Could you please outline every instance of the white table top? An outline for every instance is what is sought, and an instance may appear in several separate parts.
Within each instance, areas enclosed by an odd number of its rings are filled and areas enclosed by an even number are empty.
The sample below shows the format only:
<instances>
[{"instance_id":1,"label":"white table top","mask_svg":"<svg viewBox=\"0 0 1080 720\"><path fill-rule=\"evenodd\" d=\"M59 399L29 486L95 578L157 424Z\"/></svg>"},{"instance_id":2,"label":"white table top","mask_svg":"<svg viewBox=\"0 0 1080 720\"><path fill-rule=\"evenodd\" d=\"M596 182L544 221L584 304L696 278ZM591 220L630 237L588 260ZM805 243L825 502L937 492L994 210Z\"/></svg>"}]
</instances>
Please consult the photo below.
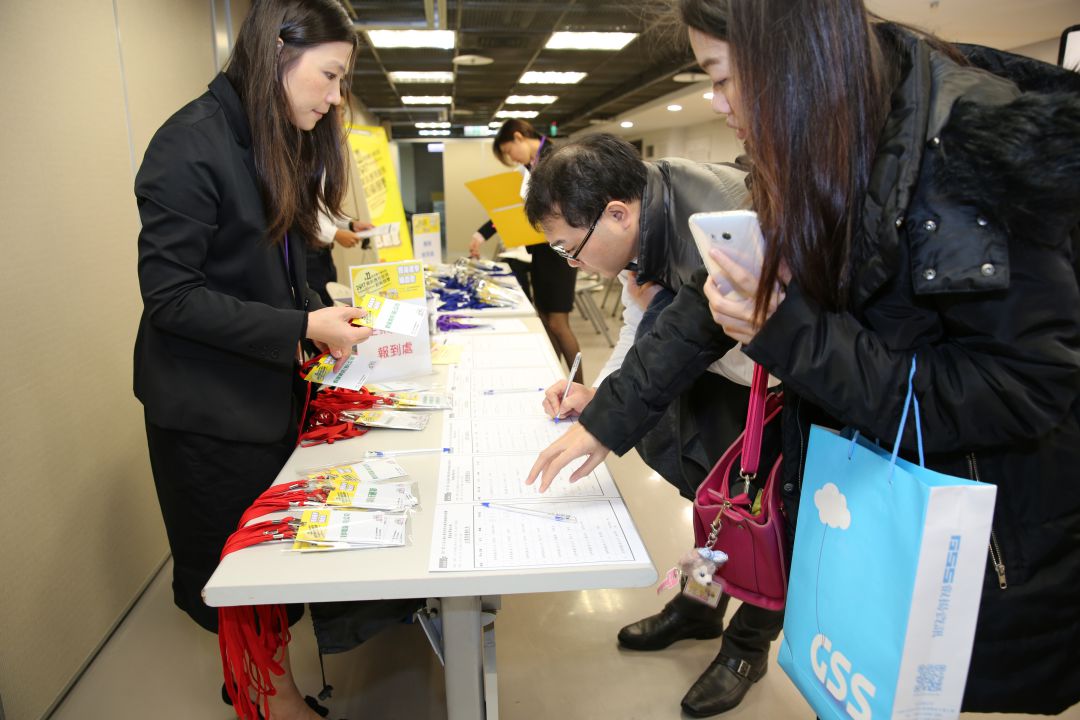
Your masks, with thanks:
<instances>
[{"instance_id":1,"label":"white table top","mask_svg":"<svg viewBox=\"0 0 1080 720\"><path fill-rule=\"evenodd\" d=\"M646 586L657 581L657 572L647 555L629 563L457 572L428 572L440 457L437 453L394 458L409 472L409 480L416 483L420 504L409 521L409 539L405 547L310 553L286 552L288 545L277 543L244 549L225 557L203 591L206 604L214 606L422 597L450 597ZM275 482L288 482L297 478L296 470L361 460L365 451L440 447L442 440L443 412L434 412L425 431L374 429L362 437L295 450ZM445 384L448 366L438 366L430 378L414 378L418 383ZM535 317L525 320L540 333L540 323ZM625 529L636 534L636 528Z\"/></svg>"}]
</instances>

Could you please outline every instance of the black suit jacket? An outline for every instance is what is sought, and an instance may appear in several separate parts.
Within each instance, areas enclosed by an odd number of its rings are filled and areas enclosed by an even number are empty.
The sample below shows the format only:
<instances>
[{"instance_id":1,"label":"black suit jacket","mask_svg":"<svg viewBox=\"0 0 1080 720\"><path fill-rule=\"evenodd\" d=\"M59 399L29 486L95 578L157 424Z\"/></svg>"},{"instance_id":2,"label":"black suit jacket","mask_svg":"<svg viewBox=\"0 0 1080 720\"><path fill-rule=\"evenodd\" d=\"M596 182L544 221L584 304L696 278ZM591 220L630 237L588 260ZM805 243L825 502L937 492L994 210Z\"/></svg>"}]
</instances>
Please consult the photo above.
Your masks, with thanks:
<instances>
[{"instance_id":1,"label":"black suit jacket","mask_svg":"<svg viewBox=\"0 0 1080 720\"><path fill-rule=\"evenodd\" d=\"M297 346L306 329L307 310L323 306L307 286L303 239L291 234L284 245L267 237L266 218L255 175L249 124L239 97L225 75L217 75L206 93L173 115L152 137L134 186L143 228L139 237L138 270L144 308L135 345L134 390L145 407L148 420L158 426L247 442L269 442L283 438L292 422L291 397Z\"/></svg>"}]
</instances>

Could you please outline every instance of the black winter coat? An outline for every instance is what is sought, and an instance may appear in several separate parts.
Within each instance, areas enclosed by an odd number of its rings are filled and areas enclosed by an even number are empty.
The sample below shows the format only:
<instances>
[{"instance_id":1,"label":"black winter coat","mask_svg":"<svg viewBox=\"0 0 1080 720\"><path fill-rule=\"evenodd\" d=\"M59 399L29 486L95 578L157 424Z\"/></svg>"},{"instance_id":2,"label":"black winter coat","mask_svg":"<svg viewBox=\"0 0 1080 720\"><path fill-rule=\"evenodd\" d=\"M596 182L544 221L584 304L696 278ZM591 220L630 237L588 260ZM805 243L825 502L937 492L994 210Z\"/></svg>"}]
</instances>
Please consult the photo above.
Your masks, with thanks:
<instances>
[{"instance_id":1,"label":"black winter coat","mask_svg":"<svg viewBox=\"0 0 1080 720\"><path fill-rule=\"evenodd\" d=\"M824 312L792 285L783 303L744 351L784 381L788 401L784 421L785 514L794 521L810 422L850 425L875 438L895 438L912 354L920 359L915 384L921 407L928 466L949 474L975 478L999 486L993 533L1002 569L988 565L964 710L1057 713L1080 700L1080 300L1078 248L1068 234L1080 218L1080 77L1037 63L979 48L964 48L972 61L1006 77L956 65L913 37L885 26L881 36L896 49L901 75L873 169L853 250L852 305L847 313ZM682 293L584 412L580 422L606 446L624 453L665 399L733 343L713 324L698 282ZM640 364L645 353L666 356L664 369ZM914 449L913 429L907 429L903 447Z\"/></svg>"}]
</instances>

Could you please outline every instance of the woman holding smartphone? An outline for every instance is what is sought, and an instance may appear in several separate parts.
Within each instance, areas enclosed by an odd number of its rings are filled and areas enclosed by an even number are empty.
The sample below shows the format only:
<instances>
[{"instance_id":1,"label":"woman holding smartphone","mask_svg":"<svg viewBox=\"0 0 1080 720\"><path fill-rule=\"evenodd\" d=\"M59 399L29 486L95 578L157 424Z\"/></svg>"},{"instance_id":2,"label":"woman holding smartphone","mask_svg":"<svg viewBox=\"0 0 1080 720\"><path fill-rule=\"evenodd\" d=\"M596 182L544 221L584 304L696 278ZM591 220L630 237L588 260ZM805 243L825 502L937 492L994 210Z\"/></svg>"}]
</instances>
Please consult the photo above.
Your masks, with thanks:
<instances>
[{"instance_id":1,"label":"woman holding smartphone","mask_svg":"<svg viewBox=\"0 0 1080 720\"><path fill-rule=\"evenodd\" d=\"M641 425L687 375L738 340L747 354L785 384L782 494L788 523L796 519L808 425L851 426L870 437L895 437L913 354L919 357L914 389L921 406L928 468L997 485L994 528L963 710L977 712L1058 713L1080 700L1080 485L1074 478L1080 459L1080 239L1080 76L1028 59L975 46L957 46L869 15L859 0L678 0L678 12L700 66L714 80L714 107L745 144L751 161L751 194L766 243L761 274L747 272L721 254L712 254L741 297L720 295L714 278L703 283L701 294L681 293L684 311L709 317L693 333L673 334L661 315L647 341L664 345L670 364L632 387L615 375L600 389L620 398ZM574 475L587 474L628 433L593 436L587 410L578 425L540 456L528 479L546 485L573 457L592 456ZM687 712L699 717L727 709L710 691L731 686L722 653L682 701ZM765 660L752 664L743 678L754 682L768 669ZM902 439L909 452L917 444L911 426Z\"/></svg>"},{"instance_id":2,"label":"woman holding smartphone","mask_svg":"<svg viewBox=\"0 0 1080 720\"><path fill-rule=\"evenodd\" d=\"M800 487L804 433L815 415L883 439L896 436L911 357L919 357L914 389L920 403L928 468L997 485L997 503L973 653L962 709L975 712L1058 713L1080 700L1080 490L1075 471L1080 458L1080 299L1076 226L1080 213L1080 75L985 48L951 46L931 36L871 17L860 0L804 0L680 0L695 57L714 82L714 107L745 142L752 162L752 197L767 244L760 279L713 253L745 299L722 296L712 279L703 286L717 324L785 385L784 514L794 522ZM917 442L909 426L903 444L910 452Z\"/></svg>"}]
</instances>

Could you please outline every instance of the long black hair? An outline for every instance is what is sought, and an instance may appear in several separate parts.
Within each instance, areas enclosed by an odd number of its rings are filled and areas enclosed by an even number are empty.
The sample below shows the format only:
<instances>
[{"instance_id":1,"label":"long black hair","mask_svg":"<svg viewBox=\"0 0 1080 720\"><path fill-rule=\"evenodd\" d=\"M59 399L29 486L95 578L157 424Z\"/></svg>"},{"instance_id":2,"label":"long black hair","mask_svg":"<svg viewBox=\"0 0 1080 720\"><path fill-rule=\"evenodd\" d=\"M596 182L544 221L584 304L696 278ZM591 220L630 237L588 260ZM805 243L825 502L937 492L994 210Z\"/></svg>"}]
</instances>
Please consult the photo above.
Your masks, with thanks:
<instances>
[{"instance_id":1,"label":"long black hair","mask_svg":"<svg viewBox=\"0 0 1080 720\"><path fill-rule=\"evenodd\" d=\"M862 0L678 0L680 17L689 28L730 43L733 71L739 90L748 133L747 150L752 162L751 196L767 242L759 292L755 304L757 318L762 319L783 260L804 292L824 307L835 311L847 306L850 284L850 252L881 129L888 112L891 74Z\"/></svg>"},{"instance_id":2,"label":"long black hair","mask_svg":"<svg viewBox=\"0 0 1080 720\"><path fill-rule=\"evenodd\" d=\"M348 177L342 120L337 112L329 112L309 131L301 131L289 120L289 106L282 79L307 49L329 42L346 42L353 47L348 68L342 80L343 103L348 107L348 81L358 41L352 22L338 0L256 0L242 25L225 72L244 105L252 133L256 173L267 217L268 237L273 242L281 242L287 231L294 230L310 243L318 237L318 214L320 205L339 215ZM284 44L279 52L277 44L279 37Z\"/></svg>"}]
</instances>

